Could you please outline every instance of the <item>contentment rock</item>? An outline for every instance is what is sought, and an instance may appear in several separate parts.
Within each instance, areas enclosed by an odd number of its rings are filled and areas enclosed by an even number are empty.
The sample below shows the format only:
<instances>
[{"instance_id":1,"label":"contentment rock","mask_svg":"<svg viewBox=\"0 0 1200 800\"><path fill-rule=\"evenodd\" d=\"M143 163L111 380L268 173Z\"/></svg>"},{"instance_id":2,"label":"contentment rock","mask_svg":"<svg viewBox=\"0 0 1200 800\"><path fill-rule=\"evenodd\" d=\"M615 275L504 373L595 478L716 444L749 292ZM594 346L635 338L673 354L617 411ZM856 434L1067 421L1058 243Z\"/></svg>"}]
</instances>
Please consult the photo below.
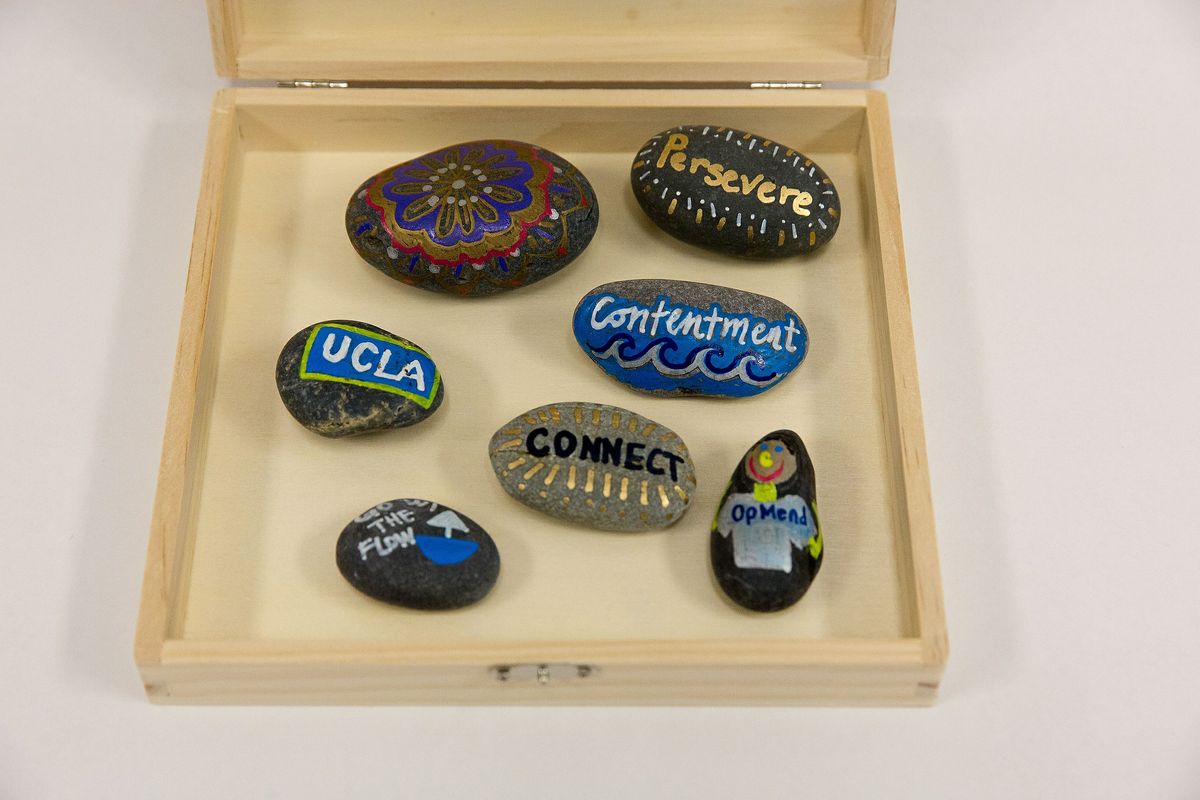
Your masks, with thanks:
<instances>
[{"instance_id":1,"label":"contentment rock","mask_svg":"<svg viewBox=\"0 0 1200 800\"><path fill-rule=\"evenodd\" d=\"M313 324L294 335L283 348L276 365L276 383L282 401L293 417L308 429L327 437L342 437L384 429L406 427L426 419L438 409L445 396L444 379L430 356L414 343L367 323L348 320L335 320Z\"/></svg>"},{"instance_id":2,"label":"contentment rock","mask_svg":"<svg viewBox=\"0 0 1200 800\"><path fill-rule=\"evenodd\" d=\"M481 296L532 284L562 269L584 250L595 232L599 217L595 193L581 172L560 156L537 146L516 141L486 140L452 145L388 168L366 180L353 194L346 212L346 230L355 249L366 262L398 281L426 289L466 296Z\"/></svg>"},{"instance_id":3,"label":"contentment rock","mask_svg":"<svg viewBox=\"0 0 1200 800\"><path fill-rule=\"evenodd\" d=\"M631 170L632 188L641 207L658 226L680 240L722 253L753 258L775 258L815 250L832 238L840 221L841 209L836 188L824 171L804 155L784 145L749 132L718 126L687 125L659 133L639 148Z\"/></svg>"},{"instance_id":4,"label":"contentment rock","mask_svg":"<svg viewBox=\"0 0 1200 800\"><path fill-rule=\"evenodd\" d=\"M695 471L686 446L672 430L626 409L582 402L551 404L528 411L502 426L492 438L488 448L492 466L505 491L520 502L547 514L605 530L632 531L666 527L680 518L688 507L696 484Z\"/></svg>"},{"instance_id":5,"label":"contentment rock","mask_svg":"<svg viewBox=\"0 0 1200 800\"><path fill-rule=\"evenodd\" d=\"M573 324L575 336L582 350L608 374L640 391L666 395L711 395L742 397L757 394L776 385L803 361L808 347L807 331L797 313L781 302L768 297L734 289L684 281L632 280L601 285L586 295L575 309Z\"/></svg>"},{"instance_id":6,"label":"contentment rock","mask_svg":"<svg viewBox=\"0 0 1200 800\"><path fill-rule=\"evenodd\" d=\"M743 456L720 503L710 537L712 567L719 585L734 602L750 610L766 612L781 610L794 604L804 595L819 570L823 556L823 542L818 520L813 464L799 435L789 430L779 430L762 437Z\"/></svg>"},{"instance_id":7,"label":"contentment rock","mask_svg":"<svg viewBox=\"0 0 1200 800\"><path fill-rule=\"evenodd\" d=\"M336 559L338 569L350 584L368 596L390 603L415 609L438 610L459 608L477 602L491 590L499 575L500 557L492 538L474 521L449 507L426 500L409 498L380 503L357 517L343 530L337 542Z\"/></svg>"}]
</instances>

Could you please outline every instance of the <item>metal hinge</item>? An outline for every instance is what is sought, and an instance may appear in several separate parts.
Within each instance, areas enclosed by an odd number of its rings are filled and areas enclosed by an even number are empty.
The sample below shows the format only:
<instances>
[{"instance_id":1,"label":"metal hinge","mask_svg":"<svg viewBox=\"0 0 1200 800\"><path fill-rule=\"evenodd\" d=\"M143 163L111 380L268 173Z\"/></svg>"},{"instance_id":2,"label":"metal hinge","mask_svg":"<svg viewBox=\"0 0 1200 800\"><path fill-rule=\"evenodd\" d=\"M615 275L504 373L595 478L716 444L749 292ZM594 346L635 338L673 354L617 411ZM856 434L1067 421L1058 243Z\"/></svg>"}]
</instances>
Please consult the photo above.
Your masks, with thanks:
<instances>
[{"instance_id":1,"label":"metal hinge","mask_svg":"<svg viewBox=\"0 0 1200 800\"><path fill-rule=\"evenodd\" d=\"M278 88L338 88L342 89L349 88L348 82L344 81L295 79L297 80L282 80L277 82Z\"/></svg>"},{"instance_id":2,"label":"metal hinge","mask_svg":"<svg viewBox=\"0 0 1200 800\"><path fill-rule=\"evenodd\" d=\"M818 89L822 88L822 83L811 81L787 82L778 82L769 81L765 82L752 82L749 88L756 89Z\"/></svg>"},{"instance_id":3,"label":"metal hinge","mask_svg":"<svg viewBox=\"0 0 1200 800\"><path fill-rule=\"evenodd\" d=\"M526 683L535 682L542 685L575 681L588 678L595 674L596 668L589 665L575 664L511 664L492 666L490 671L498 681L508 683Z\"/></svg>"}]
</instances>

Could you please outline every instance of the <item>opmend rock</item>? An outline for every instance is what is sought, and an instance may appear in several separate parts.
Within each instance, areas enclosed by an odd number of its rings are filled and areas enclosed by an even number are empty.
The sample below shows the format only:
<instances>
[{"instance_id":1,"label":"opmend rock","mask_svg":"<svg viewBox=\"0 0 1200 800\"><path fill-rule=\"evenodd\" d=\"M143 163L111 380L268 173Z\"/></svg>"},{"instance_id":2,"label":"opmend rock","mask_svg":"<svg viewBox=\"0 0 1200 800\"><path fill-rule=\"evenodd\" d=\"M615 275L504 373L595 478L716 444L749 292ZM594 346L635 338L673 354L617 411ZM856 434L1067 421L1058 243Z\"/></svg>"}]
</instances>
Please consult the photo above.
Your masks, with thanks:
<instances>
[{"instance_id":1,"label":"opmend rock","mask_svg":"<svg viewBox=\"0 0 1200 800\"><path fill-rule=\"evenodd\" d=\"M718 584L733 601L750 610L766 612L779 610L795 604L806 593L823 560L823 542L817 515L814 467L801 438L791 430L780 430L765 435L748 450L736 468L716 514L710 538L711 562Z\"/></svg>"},{"instance_id":2,"label":"opmend rock","mask_svg":"<svg viewBox=\"0 0 1200 800\"><path fill-rule=\"evenodd\" d=\"M802 362L808 350L807 330L795 311L776 299L734 289L684 281L632 280L601 285L587 294L576 307L573 323L575 337L583 351L608 374L638 390L667 395L712 395L741 397L758 394L776 385Z\"/></svg>"},{"instance_id":3,"label":"opmend rock","mask_svg":"<svg viewBox=\"0 0 1200 800\"><path fill-rule=\"evenodd\" d=\"M501 427L490 440L489 457L503 489L520 502L551 515L606 530L631 531L665 527L676 521L686 511L696 484L695 472L688 450L677 434L660 424L620 407L579 402L568 402L543 406L526 412Z\"/></svg>"},{"instance_id":4,"label":"opmend rock","mask_svg":"<svg viewBox=\"0 0 1200 800\"><path fill-rule=\"evenodd\" d=\"M594 190L581 172L560 156L537 146L516 141L488 140L451 145L378 172L354 191L346 211L346 229L353 247L364 260L390 277L413 286L465 296L482 296L535 283L563 268L584 250L595 232L599 216Z\"/></svg>"},{"instance_id":5,"label":"opmend rock","mask_svg":"<svg viewBox=\"0 0 1200 800\"><path fill-rule=\"evenodd\" d=\"M276 365L276 383L282 401L293 417L308 429L327 437L340 437L412 425L434 414L446 396L443 377L430 356L416 344L367 323L338 319L311 325L294 335L283 348Z\"/></svg>"},{"instance_id":6,"label":"opmend rock","mask_svg":"<svg viewBox=\"0 0 1200 800\"><path fill-rule=\"evenodd\" d=\"M722 253L753 258L776 258L814 250L832 239L842 215L838 195L831 179L808 157L780 143L749 132L718 126L688 125L661 132L646 142L635 156L631 170L632 188L641 207L659 227L680 240Z\"/></svg>"},{"instance_id":7,"label":"opmend rock","mask_svg":"<svg viewBox=\"0 0 1200 800\"><path fill-rule=\"evenodd\" d=\"M434 610L461 608L476 602L485 596L496 582L500 567L500 557L493 540L478 524L454 509L427 500L408 498L378 504L357 517L343 530L337 542L336 559L338 568L347 581L364 594L382 601L415 609Z\"/></svg>"}]
</instances>

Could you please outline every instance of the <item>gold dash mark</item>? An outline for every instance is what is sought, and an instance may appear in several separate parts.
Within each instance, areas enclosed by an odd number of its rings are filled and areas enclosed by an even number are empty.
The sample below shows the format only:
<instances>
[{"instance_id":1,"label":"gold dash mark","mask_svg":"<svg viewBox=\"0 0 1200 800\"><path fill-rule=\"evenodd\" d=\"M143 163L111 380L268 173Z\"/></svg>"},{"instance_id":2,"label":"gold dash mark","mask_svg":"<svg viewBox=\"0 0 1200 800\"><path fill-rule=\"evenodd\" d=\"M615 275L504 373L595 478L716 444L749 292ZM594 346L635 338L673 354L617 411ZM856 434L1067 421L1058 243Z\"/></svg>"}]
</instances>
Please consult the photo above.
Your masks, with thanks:
<instances>
[{"instance_id":1,"label":"gold dash mark","mask_svg":"<svg viewBox=\"0 0 1200 800\"><path fill-rule=\"evenodd\" d=\"M659 496L661 504L665 508L669 506L669 499L665 490L661 484L657 486L657 492Z\"/></svg>"},{"instance_id":2,"label":"gold dash mark","mask_svg":"<svg viewBox=\"0 0 1200 800\"><path fill-rule=\"evenodd\" d=\"M557 406L553 406L549 408L549 413L552 419L556 422L561 422L561 416Z\"/></svg>"},{"instance_id":3,"label":"gold dash mark","mask_svg":"<svg viewBox=\"0 0 1200 800\"><path fill-rule=\"evenodd\" d=\"M582 407L577 406L574 410L574 414L573 414L576 424L582 424L582 415L583 411Z\"/></svg>"},{"instance_id":4,"label":"gold dash mark","mask_svg":"<svg viewBox=\"0 0 1200 800\"><path fill-rule=\"evenodd\" d=\"M702 209L697 208L695 216L695 223L699 225L702 221L703 213Z\"/></svg>"},{"instance_id":5,"label":"gold dash mark","mask_svg":"<svg viewBox=\"0 0 1200 800\"><path fill-rule=\"evenodd\" d=\"M533 425L537 424L538 420L533 415L527 414L522 417L527 423Z\"/></svg>"},{"instance_id":6,"label":"gold dash mark","mask_svg":"<svg viewBox=\"0 0 1200 800\"><path fill-rule=\"evenodd\" d=\"M777 246L782 247L785 242L785 232L781 229L778 234Z\"/></svg>"},{"instance_id":7,"label":"gold dash mark","mask_svg":"<svg viewBox=\"0 0 1200 800\"><path fill-rule=\"evenodd\" d=\"M569 468L568 472L567 487L569 490L573 490L576 486L577 468L573 463Z\"/></svg>"},{"instance_id":8,"label":"gold dash mark","mask_svg":"<svg viewBox=\"0 0 1200 800\"><path fill-rule=\"evenodd\" d=\"M501 430L501 433L508 435L519 435L523 434L523 430L520 428L506 428Z\"/></svg>"},{"instance_id":9,"label":"gold dash mark","mask_svg":"<svg viewBox=\"0 0 1200 800\"><path fill-rule=\"evenodd\" d=\"M629 477L622 477L619 492L619 499L623 501L627 499L628 493Z\"/></svg>"},{"instance_id":10,"label":"gold dash mark","mask_svg":"<svg viewBox=\"0 0 1200 800\"><path fill-rule=\"evenodd\" d=\"M545 422L549 421L549 417L545 410L538 409L537 413L540 421Z\"/></svg>"},{"instance_id":11,"label":"gold dash mark","mask_svg":"<svg viewBox=\"0 0 1200 800\"><path fill-rule=\"evenodd\" d=\"M545 463L536 463L523 474L523 478L527 480L529 479L546 467Z\"/></svg>"},{"instance_id":12,"label":"gold dash mark","mask_svg":"<svg viewBox=\"0 0 1200 800\"><path fill-rule=\"evenodd\" d=\"M585 486L585 492L590 493L593 491L594 485L594 475L595 473L593 468L588 468L587 476Z\"/></svg>"},{"instance_id":13,"label":"gold dash mark","mask_svg":"<svg viewBox=\"0 0 1200 800\"><path fill-rule=\"evenodd\" d=\"M651 190L651 185L647 184L643 186L643 190L642 188L643 193L649 193Z\"/></svg>"},{"instance_id":14,"label":"gold dash mark","mask_svg":"<svg viewBox=\"0 0 1200 800\"><path fill-rule=\"evenodd\" d=\"M645 160L639 160L634 163L632 168L636 169L642 167L646 163Z\"/></svg>"},{"instance_id":15,"label":"gold dash mark","mask_svg":"<svg viewBox=\"0 0 1200 800\"><path fill-rule=\"evenodd\" d=\"M592 425L597 426L600 424L601 414L601 410L597 408L592 410Z\"/></svg>"},{"instance_id":16,"label":"gold dash mark","mask_svg":"<svg viewBox=\"0 0 1200 800\"><path fill-rule=\"evenodd\" d=\"M816 241L816 235L815 231L810 231L808 239L809 245L810 247L815 245Z\"/></svg>"},{"instance_id":17,"label":"gold dash mark","mask_svg":"<svg viewBox=\"0 0 1200 800\"><path fill-rule=\"evenodd\" d=\"M629 421L628 430L632 433L636 433L638 428L637 418L631 416Z\"/></svg>"},{"instance_id":18,"label":"gold dash mark","mask_svg":"<svg viewBox=\"0 0 1200 800\"><path fill-rule=\"evenodd\" d=\"M544 481L544 485L548 486L552 484L561 468L561 464L553 464Z\"/></svg>"},{"instance_id":19,"label":"gold dash mark","mask_svg":"<svg viewBox=\"0 0 1200 800\"><path fill-rule=\"evenodd\" d=\"M828 208L828 212L831 217L836 219L839 215L838 209L834 208Z\"/></svg>"},{"instance_id":20,"label":"gold dash mark","mask_svg":"<svg viewBox=\"0 0 1200 800\"><path fill-rule=\"evenodd\" d=\"M642 429L642 434L645 436L649 436L656 429L657 425L654 423L649 423Z\"/></svg>"},{"instance_id":21,"label":"gold dash mark","mask_svg":"<svg viewBox=\"0 0 1200 800\"><path fill-rule=\"evenodd\" d=\"M648 505L648 480L642 480L640 487L640 496L639 500L640 504L644 506Z\"/></svg>"},{"instance_id":22,"label":"gold dash mark","mask_svg":"<svg viewBox=\"0 0 1200 800\"><path fill-rule=\"evenodd\" d=\"M621 423L621 418L620 414L614 411L611 417L611 426L615 429L619 428Z\"/></svg>"},{"instance_id":23,"label":"gold dash mark","mask_svg":"<svg viewBox=\"0 0 1200 800\"><path fill-rule=\"evenodd\" d=\"M746 228L747 232L747 237L748 241L752 241L754 238L754 230L752 226L749 226Z\"/></svg>"},{"instance_id":24,"label":"gold dash mark","mask_svg":"<svg viewBox=\"0 0 1200 800\"><path fill-rule=\"evenodd\" d=\"M678 202L678 198L673 198L670 203L668 207L668 214L672 215L677 206Z\"/></svg>"},{"instance_id":25,"label":"gold dash mark","mask_svg":"<svg viewBox=\"0 0 1200 800\"><path fill-rule=\"evenodd\" d=\"M719 219L717 226L717 230L722 230L726 223L726 219L724 216Z\"/></svg>"},{"instance_id":26,"label":"gold dash mark","mask_svg":"<svg viewBox=\"0 0 1200 800\"><path fill-rule=\"evenodd\" d=\"M520 466L525 463L527 459L523 457L520 457L510 462L505 469L511 470L516 468Z\"/></svg>"},{"instance_id":27,"label":"gold dash mark","mask_svg":"<svg viewBox=\"0 0 1200 800\"><path fill-rule=\"evenodd\" d=\"M500 444L497 449L500 450L512 449L512 448L521 444L522 439L518 438L513 438L515 439L508 440Z\"/></svg>"},{"instance_id":28,"label":"gold dash mark","mask_svg":"<svg viewBox=\"0 0 1200 800\"><path fill-rule=\"evenodd\" d=\"M677 485L674 485L674 491L685 504L688 500L688 496L687 492Z\"/></svg>"},{"instance_id":29,"label":"gold dash mark","mask_svg":"<svg viewBox=\"0 0 1200 800\"><path fill-rule=\"evenodd\" d=\"M604 473L604 479L602 493L605 498L609 497L611 493L611 473Z\"/></svg>"}]
</instances>

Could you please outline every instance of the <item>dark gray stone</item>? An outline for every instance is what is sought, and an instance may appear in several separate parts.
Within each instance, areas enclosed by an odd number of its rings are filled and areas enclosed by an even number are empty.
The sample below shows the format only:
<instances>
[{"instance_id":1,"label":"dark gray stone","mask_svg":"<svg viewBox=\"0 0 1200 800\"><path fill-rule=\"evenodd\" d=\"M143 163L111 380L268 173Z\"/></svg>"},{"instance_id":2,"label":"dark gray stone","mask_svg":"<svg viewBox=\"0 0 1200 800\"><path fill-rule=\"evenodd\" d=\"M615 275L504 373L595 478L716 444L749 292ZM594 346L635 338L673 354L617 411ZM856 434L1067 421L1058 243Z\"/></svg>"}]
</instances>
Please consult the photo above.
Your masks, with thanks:
<instances>
[{"instance_id":1,"label":"dark gray stone","mask_svg":"<svg viewBox=\"0 0 1200 800\"><path fill-rule=\"evenodd\" d=\"M666 527L678 520L689 507L696 483L695 470L686 445L673 431L636 413L618 407L581 402L565 402L535 408L502 425L489 442L489 459L504 490L522 503L553 516L606 530L635 531Z\"/></svg>"},{"instance_id":2,"label":"dark gray stone","mask_svg":"<svg viewBox=\"0 0 1200 800\"><path fill-rule=\"evenodd\" d=\"M586 248L596 230L599 215L595 192L581 172L565 159L543 148L517 141L485 140L451 145L379 172L354 191L346 212L346 230L357 253L371 265L398 281L425 289L463 296L483 296L535 283L564 268Z\"/></svg>"},{"instance_id":3,"label":"dark gray stone","mask_svg":"<svg viewBox=\"0 0 1200 800\"><path fill-rule=\"evenodd\" d=\"M439 408L445 396L444 380L440 370L424 350L410 341L366 323L349 320L331 320L309 326L293 336L283 347L276 365L276 383L282 402L295 419L307 428L321 435L334 438L412 425L426 419Z\"/></svg>"},{"instance_id":4,"label":"dark gray stone","mask_svg":"<svg viewBox=\"0 0 1200 800\"><path fill-rule=\"evenodd\" d=\"M752 611L769 612L787 608L801 599L819 570L824 554L817 510L814 467L802 439L790 430L777 430L761 438L742 457L721 500L710 534L711 563L718 583L730 599Z\"/></svg>"},{"instance_id":5,"label":"dark gray stone","mask_svg":"<svg viewBox=\"0 0 1200 800\"><path fill-rule=\"evenodd\" d=\"M804 360L808 346L807 330L795 311L776 299L740 290L692 282L643 279L605 284L592 290L581 300L574 313L573 328L579 346L605 372L639 391L662 395L707 395L742 397L758 394L775 386Z\"/></svg>"},{"instance_id":6,"label":"dark gray stone","mask_svg":"<svg viewBox=\"0 0 1200 800\"><path fill-rule=\"evenodd\" d=\"M477 602L491 590L499 575L500 557L492 538L475 521L448 507L427 500L408 498L380 503L354 519L341 533L336 546L337 567L348 582L366 595L385 602L419 610L440 610L460 608Z\"/></svg>"},{"instance_id":7,"label":"dark gray stone","mask_svg":"<svg viewBox=\"0 0 1200 800\"><path fill-rule=\"evenodd\" d=\"M749 132L717 126L687 125L660 132L644 144L635 157L631 171L632 188L641 207L660 228L683 241L725 254L760 259L782 257L816 250L831 239L840 223L841 209L837 192L828 175L804 155L781 144Z\"/></svg>"}]
</instances>

